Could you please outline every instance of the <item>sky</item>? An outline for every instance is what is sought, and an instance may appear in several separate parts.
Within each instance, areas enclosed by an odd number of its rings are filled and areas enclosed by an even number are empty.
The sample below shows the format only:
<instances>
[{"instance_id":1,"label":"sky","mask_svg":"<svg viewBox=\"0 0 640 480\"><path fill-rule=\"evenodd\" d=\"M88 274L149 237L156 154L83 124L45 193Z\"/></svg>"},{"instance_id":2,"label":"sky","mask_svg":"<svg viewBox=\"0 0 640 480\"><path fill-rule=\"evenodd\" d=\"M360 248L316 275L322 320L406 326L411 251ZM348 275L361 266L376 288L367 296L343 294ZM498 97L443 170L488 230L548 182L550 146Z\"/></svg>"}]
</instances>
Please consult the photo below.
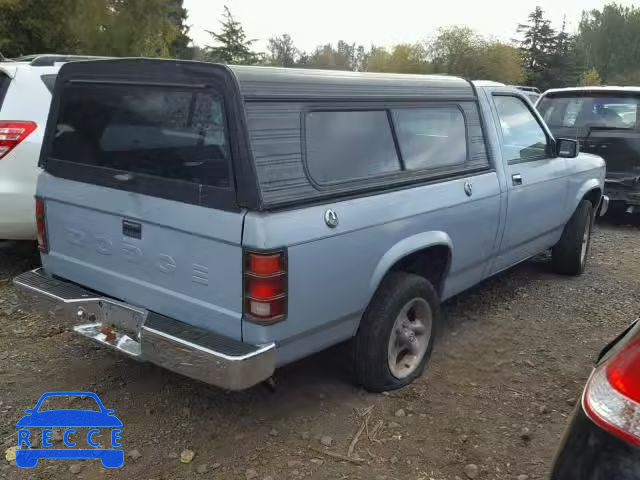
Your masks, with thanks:
<instances>
[{"instance_id":1,"label":"sky","mask_svg":"<svg viewBox=\"0 0 640 480\"><path fill-rule=\"evenodd\" d=\"M211 43L206 30L217 30L225 3L235 18L241 22L249 38L257 39L256 50L264 51L268 38L285 33L291 35L297 47L306 50L313 50L317 45L330 42L335 44L339 39L365 45L391 46L398 43L412 43L433 37L440 27L455 25L464 25L472 28L482 35L505 41L515 38L517 25L526 21L528 15L537 5L541 6L555 28L560 28L565 15L569 31L576 31L582 11L602 7L607 1L601 0L412 0L184 0L189 15L187 24L191 25L190 34L196 44L203 46ZM618 0L618 3L630 6L638 0Z\"/></svg>"}]
</instances>

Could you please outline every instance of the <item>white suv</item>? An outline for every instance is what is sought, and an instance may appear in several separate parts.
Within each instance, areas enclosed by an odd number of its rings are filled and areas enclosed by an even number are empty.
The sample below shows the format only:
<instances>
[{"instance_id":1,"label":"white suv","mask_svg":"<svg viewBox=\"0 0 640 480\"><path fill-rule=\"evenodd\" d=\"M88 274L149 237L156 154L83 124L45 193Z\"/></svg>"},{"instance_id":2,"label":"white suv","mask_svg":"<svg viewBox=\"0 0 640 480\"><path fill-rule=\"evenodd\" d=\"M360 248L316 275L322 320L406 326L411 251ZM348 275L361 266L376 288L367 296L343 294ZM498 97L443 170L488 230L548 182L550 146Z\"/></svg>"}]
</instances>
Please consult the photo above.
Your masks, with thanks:
<instances>
[{"instance_id":1,"label":"white suv","mask_svg":"<svg viewBox=\"0 0 640 480\"><path fill-rule=\"evenodd\" d=\"M51 100L51 94L57 73L63 62L88 59L92 57L82 57L58 55L34 55L13 60L0 61L0 240L28 240L36 238L35 212L34 196L37 176L39 172L38 160Z\"/></svg>"}]
</instances>

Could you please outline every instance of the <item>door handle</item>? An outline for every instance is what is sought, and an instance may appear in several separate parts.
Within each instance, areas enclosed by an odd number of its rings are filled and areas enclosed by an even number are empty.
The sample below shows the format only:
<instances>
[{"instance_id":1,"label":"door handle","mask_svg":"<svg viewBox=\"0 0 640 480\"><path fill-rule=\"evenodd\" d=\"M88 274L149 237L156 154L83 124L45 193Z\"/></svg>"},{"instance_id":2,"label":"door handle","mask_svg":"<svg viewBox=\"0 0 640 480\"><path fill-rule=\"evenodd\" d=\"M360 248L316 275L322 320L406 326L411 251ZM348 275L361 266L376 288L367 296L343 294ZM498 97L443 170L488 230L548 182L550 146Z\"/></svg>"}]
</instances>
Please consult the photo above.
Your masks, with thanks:
<instances>
[{"instance_id":1,"label":"door handle","mask_svg":"<svg viewBox=\"0 0 640 480\"><path fill-rule=\"evenodd\" d=\"M523 181L522 176L521 174L513 174L512 177L512 182L513 186L517 186L522 185Z\"/></svg>"}]
</instances>

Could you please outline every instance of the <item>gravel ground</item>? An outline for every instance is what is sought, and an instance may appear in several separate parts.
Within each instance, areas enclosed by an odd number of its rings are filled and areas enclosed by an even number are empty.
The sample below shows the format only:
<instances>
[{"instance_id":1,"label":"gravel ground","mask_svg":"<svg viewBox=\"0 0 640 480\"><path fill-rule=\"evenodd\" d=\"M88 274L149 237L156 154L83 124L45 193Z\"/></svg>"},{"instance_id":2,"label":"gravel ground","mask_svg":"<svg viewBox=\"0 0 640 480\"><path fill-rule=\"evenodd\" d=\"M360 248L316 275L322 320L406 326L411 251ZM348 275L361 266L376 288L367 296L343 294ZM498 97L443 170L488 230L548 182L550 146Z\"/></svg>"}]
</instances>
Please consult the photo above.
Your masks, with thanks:
<instances>
[{"instance_id":1,"label":"gravel ground","mask_svg":"<svg viewBox=\"0 0 640 480\"><path fill-rule=\"evenodd\" d=\"M387 395L369 394L350 385L348 346L340 346L278 371L278 388L274 393L261 386L239 393L224 392L155 367L130 361L72 336L65 325L35 315L17 301L10 277L38 263L31 245L0 246L0 439L2 451L16 444L15 425L24 408L32 407L43 392L54 390L85 390L97 392L107 408L113 408L124 424L122 442L127 456L122 470L104 470L97 461L41 461L34 470L20 470L0 457L0 478L245 479L468 479L542 479L546 476L563 431L598 351L640 314L640 230L637 225L609 222L596 227L586 274L574 279L551 274L548 257L541 256L498 276L445 304L445 325L425 376L414 385ZM190 462L182 464L180 456L186 449L196 454ZM351 461L341 460L353 443Z\"/></svg>"}]
</instances>

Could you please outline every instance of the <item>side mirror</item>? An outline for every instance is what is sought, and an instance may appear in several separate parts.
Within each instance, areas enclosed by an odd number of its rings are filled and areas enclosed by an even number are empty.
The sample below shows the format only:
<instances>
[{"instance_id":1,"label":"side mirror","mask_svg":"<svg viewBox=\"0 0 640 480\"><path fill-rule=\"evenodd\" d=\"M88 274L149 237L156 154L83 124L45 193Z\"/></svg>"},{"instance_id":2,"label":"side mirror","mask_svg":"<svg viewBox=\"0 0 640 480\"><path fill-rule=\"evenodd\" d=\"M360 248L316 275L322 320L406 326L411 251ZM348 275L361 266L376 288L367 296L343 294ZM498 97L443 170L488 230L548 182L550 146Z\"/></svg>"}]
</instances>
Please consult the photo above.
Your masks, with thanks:
<instances>
[{"instance_id":1,"label":"side mirror","mask_svg":"<svg viewBox=\"0 0 640 480\"><path fill-rule=\"evenodd\" d=\"M556 156L563 158L573 158L577 157L578 153L578 141L571 139L560 138L556 140Z\"/></svg>"}]
</instances>

